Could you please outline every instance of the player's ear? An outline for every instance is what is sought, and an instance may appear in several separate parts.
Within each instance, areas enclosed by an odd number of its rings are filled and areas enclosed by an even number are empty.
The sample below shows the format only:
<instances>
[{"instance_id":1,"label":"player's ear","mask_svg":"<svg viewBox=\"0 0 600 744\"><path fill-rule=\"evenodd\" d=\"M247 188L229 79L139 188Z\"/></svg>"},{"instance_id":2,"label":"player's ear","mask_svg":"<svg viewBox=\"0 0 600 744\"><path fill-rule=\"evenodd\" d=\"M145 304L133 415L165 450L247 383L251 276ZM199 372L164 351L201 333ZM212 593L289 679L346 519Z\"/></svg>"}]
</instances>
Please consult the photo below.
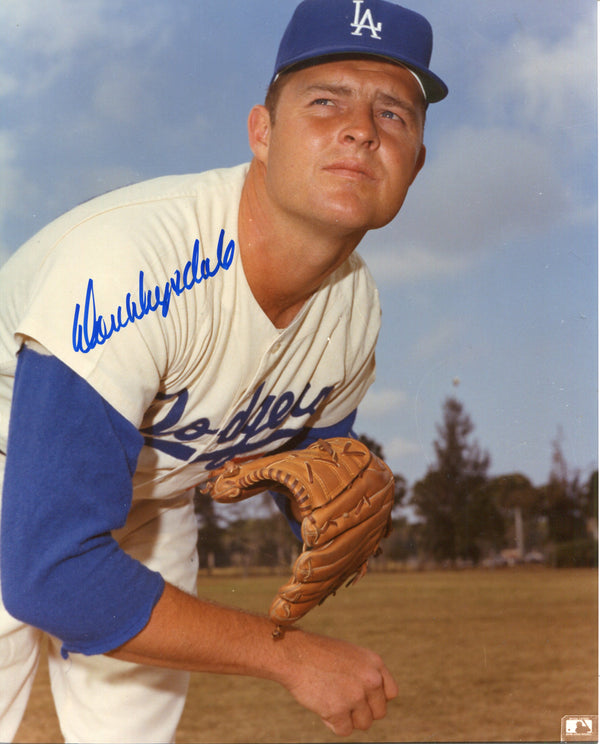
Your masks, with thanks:
<instances>
[{"instance_id":1,"label":"player's ear","mask_svg":"<svg viewBox=\"0 0 600 744\"><path fill-rule=\"evenodd\" d=\"M421 145L420 151L415 162L415 166L410 183L412 184L425 163L426 157L426 149L425 145Z\"/></svg>"},{"instance_id":2,"label":"player's ear","mask_svg":"<svg viewBox=\"0 0 600 744\"><path fill-rule=\"evenodd\" d=\"M269 113L266 107L262 105L255 105L251 110L248 117L248 132L250 148L257 159L266 162L268 154L271 128L271 121Z\"/></svg>"}]
</instances>

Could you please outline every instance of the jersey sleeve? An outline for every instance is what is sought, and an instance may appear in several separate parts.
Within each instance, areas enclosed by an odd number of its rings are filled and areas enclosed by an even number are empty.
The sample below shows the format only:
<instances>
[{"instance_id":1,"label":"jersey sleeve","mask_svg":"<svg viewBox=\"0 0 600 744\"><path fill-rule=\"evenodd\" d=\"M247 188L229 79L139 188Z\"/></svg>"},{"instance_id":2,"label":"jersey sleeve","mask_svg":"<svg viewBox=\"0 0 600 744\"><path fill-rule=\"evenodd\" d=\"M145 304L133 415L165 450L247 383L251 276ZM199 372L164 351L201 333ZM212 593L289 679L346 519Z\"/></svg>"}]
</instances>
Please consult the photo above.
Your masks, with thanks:
<instances>
[{"instance_id":1,"label":"jersey sleeve","mask_svg":"<svg viewBox=\"0 0 600 744\"><path fill-rule=\"evenodd\" d=\"M169 374L175 375L192 333L203 335L209 316L204 310L207 291L223 277L214 257L218 249L204 244L186 221L179 233L175 227L166 230L162 222L173 216L135 203L118 209L100 212L61 229L51 225L41 235L38 246L33 238L22 253L35 268L21 307L8 313L16 319L11 325L18 346L32 338L85 380L118 412L139 428L146 412L161 387L170 383ZM201 274L209 269L217 274L205 281ZM210 252L210 265L204 264L205 250ZM176 209L176 203L163 209Z\"/></svg>"},{"instance_id":2,"label":"jersey sleeve","mask_svg":"<svg viewBox=\"0 0 600 744\"><path fill-rule=\"evenodd\" d=\"M55 636L63 641L63 653L98 654L108 652L133 637L145 626L164 588L163 578L126 554L110 534L125 523L132 500L132 477L143 441L139 432L80 377L54 357L24 348L18 356L10 424L2 504L0 543L1 586L5 606L12 615Z\"/></svg>"}]
</instances>

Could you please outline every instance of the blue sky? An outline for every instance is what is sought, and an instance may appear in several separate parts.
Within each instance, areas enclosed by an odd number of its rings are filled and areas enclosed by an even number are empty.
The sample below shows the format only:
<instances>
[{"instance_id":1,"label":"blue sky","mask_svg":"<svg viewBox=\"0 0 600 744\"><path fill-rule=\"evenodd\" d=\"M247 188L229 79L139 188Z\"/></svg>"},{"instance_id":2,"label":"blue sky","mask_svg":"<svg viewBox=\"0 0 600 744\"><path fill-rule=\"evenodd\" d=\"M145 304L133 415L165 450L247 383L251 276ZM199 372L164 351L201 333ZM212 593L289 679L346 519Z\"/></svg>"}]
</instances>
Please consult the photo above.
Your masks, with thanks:
<instances>
[{"instance_id":1,"label":"blue sky","mask_svg":"<svg viewBox=\"0 0 600 744\"><path fill-rule=\"evenodd\" d=\"M597 464L597 162L596 1L587 0L415 0L405 4L427 16L435 29L432 68L449 84L449 98L429 108L426 135L428 158L399 216L385 229L368 235L360 249L379 284L384 314L378 353L378 379L363 404L356 428L380 441L392 467L411 483L424 475L433 458L433 444L445 397L457 396L473 419L476 439L492 455L491 473L521 472L540 484L548 477L553 439L562 431L562 446L569 465L586 477ZM245 121L250 107L263 99L281 34L296 4L295 0L3 0L0 18L0 263L48 221L85 199L121 185L169 173L195 172L249 160Z\"/></svg>"}]
</instances>

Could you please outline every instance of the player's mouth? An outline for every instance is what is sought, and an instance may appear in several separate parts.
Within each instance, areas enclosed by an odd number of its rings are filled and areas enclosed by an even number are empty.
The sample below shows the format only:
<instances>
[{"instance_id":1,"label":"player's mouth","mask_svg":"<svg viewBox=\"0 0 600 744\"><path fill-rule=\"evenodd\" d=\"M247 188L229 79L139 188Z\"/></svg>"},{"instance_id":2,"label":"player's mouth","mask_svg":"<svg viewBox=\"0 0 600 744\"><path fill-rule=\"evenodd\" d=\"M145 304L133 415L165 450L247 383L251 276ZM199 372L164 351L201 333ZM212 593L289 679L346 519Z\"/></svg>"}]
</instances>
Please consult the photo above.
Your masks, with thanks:
<instances>
[{"instance_id":1,"label":"player's mouth","mask_svg":"<svg viewBox=\"0 0 600 744\"><path fill-rule=\"evenodd\" d=\"M323 170L336 176L353 180L376 180L374 172L362 162L350 159L343 159L324 166Z\"/></svg>"}]
</instances>

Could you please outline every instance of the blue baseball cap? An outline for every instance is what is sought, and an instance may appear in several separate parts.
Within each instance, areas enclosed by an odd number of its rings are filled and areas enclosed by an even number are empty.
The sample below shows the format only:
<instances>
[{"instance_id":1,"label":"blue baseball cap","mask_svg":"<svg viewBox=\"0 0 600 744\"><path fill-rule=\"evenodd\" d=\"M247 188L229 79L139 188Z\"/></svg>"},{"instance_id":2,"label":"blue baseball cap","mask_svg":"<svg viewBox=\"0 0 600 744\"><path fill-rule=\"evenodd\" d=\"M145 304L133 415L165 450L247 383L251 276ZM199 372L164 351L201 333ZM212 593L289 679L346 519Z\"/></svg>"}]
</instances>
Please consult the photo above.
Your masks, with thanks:
<instances>
[{"instance_id":1,"label":"blue baseball cap","mask_svg":"<svg viewBox=\"0 0 600 744\"><path fill-rule=\"evenodd\" d=\"M422 15L387 0L303 0L296 9L280 43L272 81L280 74L320 58L333 58L345 55L362 55L381 58L401 65L412 71L421 84L427 103L438 102L447 96L448 89L443 81L429 69L433 43L433 33L430 23Z\"/></svg>"}]
</instances>

